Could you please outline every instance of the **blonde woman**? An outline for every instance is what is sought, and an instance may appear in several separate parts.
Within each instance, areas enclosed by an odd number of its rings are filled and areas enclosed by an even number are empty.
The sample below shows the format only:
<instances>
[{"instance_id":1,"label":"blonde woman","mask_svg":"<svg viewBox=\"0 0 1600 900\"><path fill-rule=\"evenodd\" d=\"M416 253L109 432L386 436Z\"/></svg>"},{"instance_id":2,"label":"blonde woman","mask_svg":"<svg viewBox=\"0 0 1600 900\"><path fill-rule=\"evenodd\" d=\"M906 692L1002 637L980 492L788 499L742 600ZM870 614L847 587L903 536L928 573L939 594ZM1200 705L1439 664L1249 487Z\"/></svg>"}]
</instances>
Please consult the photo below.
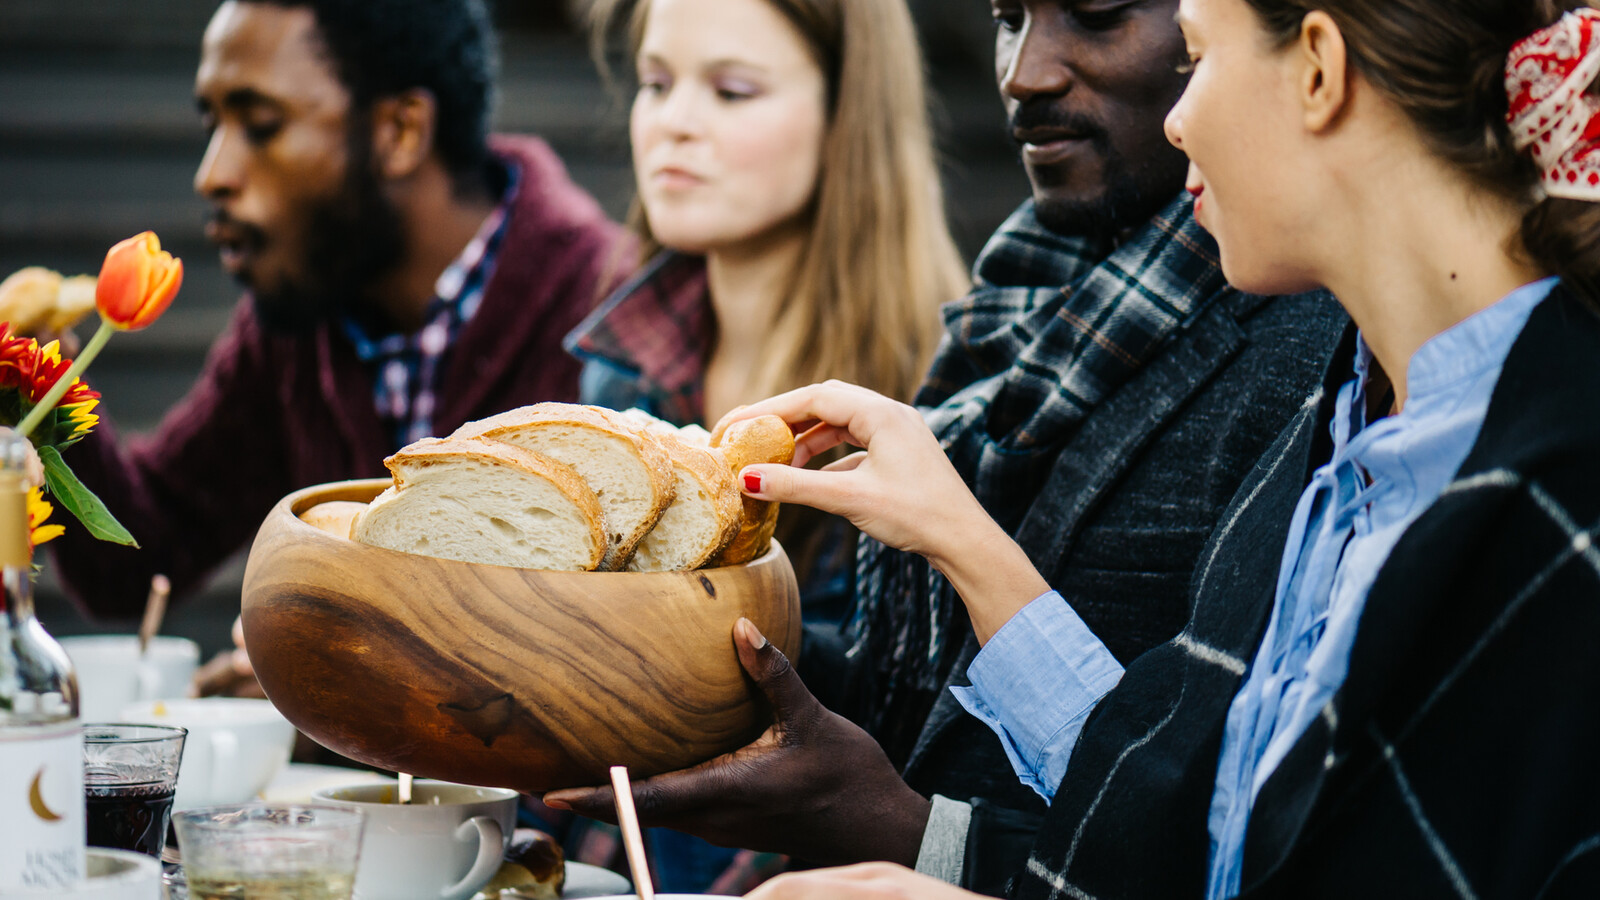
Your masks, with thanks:
<instances>
[{"instance_id":1,"label":"blonde woman","mask_svg":"<svg viewBox=\"0 0 1600 900\"><path fill-rule=\"evenodd\" d=\"M583 401L616 408L640 407L677 424L714 422L732 408L815 381L838 377L908 401L919 382L940 335L938 305L964 295L970 284L947 228L927 117L920 49L903 0L604 0L593 11L598 36L624 24L638 83L629 122L638 195L632 222L645 247L643 268L569 337L567 347L585 362L580 391ZM848 597L854 534L842 521L797 508L786 511L778 534L796 564L809 618L837 620Z\"/></svg>"}]
</instances>

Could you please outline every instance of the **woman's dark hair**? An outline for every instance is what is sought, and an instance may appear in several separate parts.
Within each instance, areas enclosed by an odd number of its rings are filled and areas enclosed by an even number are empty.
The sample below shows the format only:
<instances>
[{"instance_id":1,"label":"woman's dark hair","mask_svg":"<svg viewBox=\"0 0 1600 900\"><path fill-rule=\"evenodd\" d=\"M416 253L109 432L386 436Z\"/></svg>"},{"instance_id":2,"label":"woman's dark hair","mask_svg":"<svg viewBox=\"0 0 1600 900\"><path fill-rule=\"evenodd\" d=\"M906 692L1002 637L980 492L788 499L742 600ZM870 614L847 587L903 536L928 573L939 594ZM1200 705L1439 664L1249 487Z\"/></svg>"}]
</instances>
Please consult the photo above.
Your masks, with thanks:
<instances>
[{"instance_id":1,"label":"woman's dark hair","mask_svg":"<svg viewBox=\"0 0 1600 900\"><path fill-rule=\"evenodd\" d=\"M367 110L375 100L413 89L428 90L436 103L435 147L459 187L482 183L488 163L487 135L498 62L493 28L483 0L244 0L291 8L308 8L314 13L319 33L343 85L350 92L353 110Z\"/></svg>"},{"instance_id":2,"label":"woman's dark hair","mask_svg":"<svg viewBox=\"0 0 1600 900\"><path fill-rule=\"evenodd\" d=\"M1533 204L1540 176L1530 157L1517 151L1506 123L1505 63L1512 46L1570 11L1591 5L1583 0L1246 0L1273 37L1285 44L1298 38L1305 15L1319 10L1332 17L1342 31L1355 69L1410 117L1436 154L1492 190L1533 203L1522 226L1522 246L1535 263L1563 277L1591 297L1600 297L1600 204L1552 197Z\"/></svg>"}]
</instances>

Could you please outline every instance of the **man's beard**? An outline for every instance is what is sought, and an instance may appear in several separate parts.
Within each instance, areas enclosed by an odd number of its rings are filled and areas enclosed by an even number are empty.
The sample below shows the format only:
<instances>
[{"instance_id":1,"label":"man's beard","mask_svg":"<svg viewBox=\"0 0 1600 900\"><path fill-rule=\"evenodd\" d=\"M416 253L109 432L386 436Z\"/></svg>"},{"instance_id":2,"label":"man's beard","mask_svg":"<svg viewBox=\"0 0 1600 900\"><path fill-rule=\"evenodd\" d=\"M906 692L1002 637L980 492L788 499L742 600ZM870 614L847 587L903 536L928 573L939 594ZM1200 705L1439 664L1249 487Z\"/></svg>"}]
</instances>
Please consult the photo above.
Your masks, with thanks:
<instances>
[{"instance_id":1,"label":"man's beard","mask_svg":"<svg viewBox=\"0 0 1600 900\"><path fill-rule=\"evenodd\" d=\"M1075 201L1052 198L1035 201L1035 213L1040 223L1053 232L1066 235L1081 235L1096 242L1113 243L1123 231L1148 219L1154 212L1140 180L1127 171L1121 156L1107 146L1104 157L1105 169L1104 190L1092 200Z\"/></svg>"},{"instance_id":2,"label":"man's beard","mask_svg":"<svg viewBox=\"0 0 1600 900\"><path fill-rule=\"evenodd\" d=\"M1181 185L1181 180L1169 190L1159 182L1170 181L1168 173L1155 171L1155 164L1147 164L1134 171L1113 143L1110 134L1098 122L1082 116L1061 113L1043 103L1032 105L1023 103L1012 114L1012 130L1052 127L1062 128L1085 136L1102 162L1101 189L1092 199L1074 200L1036 196L1035 213L1040 223L1050 230L1061 234L1087 237L1094 241L1110 244L1129 228L1143 223L1168 203Z\"/></svg>"},{"instance_id":3,"label":"man's beard","mask_svg":"<svg viewBox=\"0 0 1600 900\"><path fill-rule=\"evenodd\" d=\"M254 311L265 327L281 333L302 334L313 330L325 322L347 314L372 315L375 305L370 295L374 282L396 269L406 250L400 213L382 192L379 180L370 163L370 144L365 136L353 136L344 187L336 196L319 202L309 210L302 251L303 257L299 277L286 277L271 289L253 288ZM352 116L355 121L365 121L365 117Z\"/></svg>"}]
</instances>

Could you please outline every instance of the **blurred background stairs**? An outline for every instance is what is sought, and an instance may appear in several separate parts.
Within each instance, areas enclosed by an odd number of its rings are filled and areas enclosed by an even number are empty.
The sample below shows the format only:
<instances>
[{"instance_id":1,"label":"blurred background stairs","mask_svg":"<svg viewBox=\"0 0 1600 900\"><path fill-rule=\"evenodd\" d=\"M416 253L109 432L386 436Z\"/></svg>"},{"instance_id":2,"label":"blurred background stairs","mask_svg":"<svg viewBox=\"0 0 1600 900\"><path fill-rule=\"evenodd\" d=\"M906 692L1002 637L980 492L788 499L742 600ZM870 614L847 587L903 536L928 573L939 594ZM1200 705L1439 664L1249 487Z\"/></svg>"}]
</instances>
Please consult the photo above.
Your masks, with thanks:
<instances>
[{"instance_id":1,"label":"blurred background stairs","mask_svg":"<svg viewBox=\"0 0 1600 900\"><path fill-rule=\"evenodd\" d=\"M26 265L45 265L68 274L95 273L110 244L148 228L159 232L165 246L186 261L186 281L177 303L154 328L112 342L91 373L91 384L105 395L102 408L125 433L153 428L199 373L207 349L226 321L238 296L202 235L205 208L189 187L204 146L191 94L199 41L217 0L0 0L0 277ZM502 36L502 79L494 129L541 134L564 157L575 179L595 194L614 217L623 216L632 193L623 103L609 95L596 75L573 12L559 0L500 0L495 12ZM952 224L968 260L1027 190L993 85L988 11L979 0L911 0L928 52ZM199 640L207 656L227 644L227 629L238 609L242 557L220 571L205 590L180 602L169 614L164 632ZM136 622L88 621L55 587L46 564L40 587L40 618L56 636L97 631L130 631Z\"/></svg>"}]
</instances>

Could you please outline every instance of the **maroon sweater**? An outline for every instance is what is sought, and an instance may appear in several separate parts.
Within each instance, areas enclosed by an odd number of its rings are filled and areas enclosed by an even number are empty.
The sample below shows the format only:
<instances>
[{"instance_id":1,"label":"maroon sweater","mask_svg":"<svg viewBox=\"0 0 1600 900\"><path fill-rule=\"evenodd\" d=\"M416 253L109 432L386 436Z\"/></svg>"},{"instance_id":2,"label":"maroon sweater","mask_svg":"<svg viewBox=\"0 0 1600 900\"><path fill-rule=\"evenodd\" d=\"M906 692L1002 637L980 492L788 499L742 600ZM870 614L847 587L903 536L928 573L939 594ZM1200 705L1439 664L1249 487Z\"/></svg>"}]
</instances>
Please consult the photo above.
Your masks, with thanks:
<instances>
[{"instance_id":1,"label":"maroon sweater","mask_svg":"<svg viewBox=\"0 0 1600 900\"><path fill-rule=\"evenodd\" d=\"M310 485L351 478L386 476L382 461L393 449L374 408L372 375L336 324L328 323L306 337L266 332L245 297L210 352L201 378L154 432L119 444L108 421L66 454L67 462L142 544L136 551L93 540L75 522L50 546L61 582L96 615L125 616L139 613L153 573L166 573L179 595L251 540L269 509L288 492ZM522 175L506 233L479 310L464 327L444 363L434 421L438 434L509 408L543 400L575 401L580 365L561 348L561 340L614 285L602 282L628 265L613 266L612 253L624 236L589 195L570 181L559 158L539 139L502 137L491 142L496 153L519 164Z\"/></svg>"}]
</instances>

